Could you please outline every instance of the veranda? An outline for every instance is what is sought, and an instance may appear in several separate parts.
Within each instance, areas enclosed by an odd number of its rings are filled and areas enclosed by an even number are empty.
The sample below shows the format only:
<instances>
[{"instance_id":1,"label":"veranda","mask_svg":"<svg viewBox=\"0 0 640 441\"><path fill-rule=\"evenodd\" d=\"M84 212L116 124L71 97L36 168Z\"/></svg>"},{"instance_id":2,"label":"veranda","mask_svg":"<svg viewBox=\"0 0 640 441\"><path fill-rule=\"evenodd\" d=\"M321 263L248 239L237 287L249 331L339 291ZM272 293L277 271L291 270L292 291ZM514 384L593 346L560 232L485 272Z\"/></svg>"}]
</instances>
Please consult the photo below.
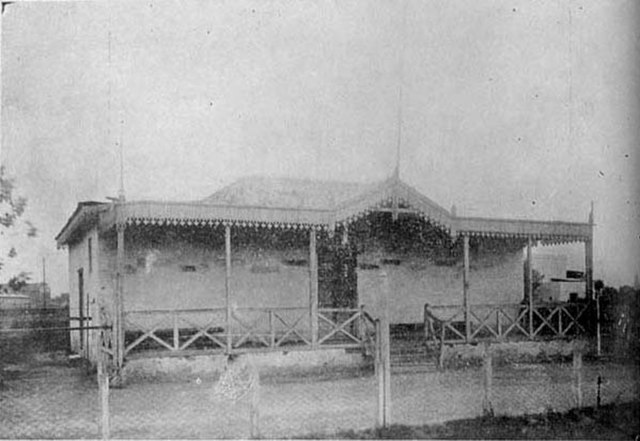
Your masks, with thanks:
<instances>
[{"instance_id":1,"label":"veranda","mask_svg":"<svg viewBox=\"0 0 640 441\"><path fill-rule=\"evenodd\" d=\"M412 318L396 317L391 323L422 322L428 339L436 336L442 342L462 343L483 340L566 338L584 331L583 319L591 299L593 216L585 223L461 217L439 206L394 176L382 183L367 185L304 182L259 182L267 196L284 193L283 188L301 186L292 205L289 192L275 202L256 205L239 197L252 191L251 186L230 187L203 201L184 203L116 201L110 204L82 203L57 238L59 244L70 246L70 274L80 276L87 265L77 254L88 245L90 273L92 238L99 270L95 285L102 285L97 300L98 309L84 313L85 320L92 315L114 329L111 350L117 369L121 369L126 358L203 353L266 352L333 348L365 350L373 335L373 323L383 312L380 292L359 280L367 268L380 275L395 268L408 252L423 260L443 261L450 276L449 304L430 305L429 293L407 293L395 285L388 290L389 303L406 303ZM585 303L533 304L530 250L535 244L585 243ZM523 292L511 292L508 298L525 300L492 302L490 285L480 297L474 290L471 261L485 242L510 251L526 249L527 275ZM364 243L377 234L393 245L379 251L381 265L359 262ZM406 250L392 249L401 232ZM82 284L78 283L79 299L83 299ZM319 203L305 203L315 196ZM232 201L223 199L231 193ZM492 289L502 289L498 282Z\"/></svg>"}]
</instances>

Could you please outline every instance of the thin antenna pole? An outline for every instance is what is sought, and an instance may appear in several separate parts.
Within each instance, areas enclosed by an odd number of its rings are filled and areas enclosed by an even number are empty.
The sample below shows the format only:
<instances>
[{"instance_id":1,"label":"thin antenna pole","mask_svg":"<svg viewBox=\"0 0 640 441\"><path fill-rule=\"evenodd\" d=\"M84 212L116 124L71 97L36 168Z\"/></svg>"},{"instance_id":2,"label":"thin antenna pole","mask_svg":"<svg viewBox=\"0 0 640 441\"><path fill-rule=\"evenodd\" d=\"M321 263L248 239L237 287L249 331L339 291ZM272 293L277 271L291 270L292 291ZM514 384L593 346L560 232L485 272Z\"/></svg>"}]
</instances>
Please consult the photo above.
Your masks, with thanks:
<instances>
[{"instance_id":1,"label":"thin antenna pole","mask_svg":"<svg viewBox=\"0 0 640 441\"><path fill-rule=\"evenodd\" d=\"M3 66L2 59L2 30L3 16L4 12L5 4L0 2L0 78L1 80L2 64ZM3 130L2 105L2 82L0 79L0 155L3 149L3 144L2 142L3 138L2 134Z\"/></svg>"},{"instance_id":2,"label":"thin antenna pole","mask_svg":"<svg viewBox=\"0 0 640 441\"><path fill-rule=\"evenodd\" d=\"M400 170L401 152L403 117L403 90L404 68L404 58L406 34L406 26L408 1L404 0L402 14L402 27L400 31L399 67L398 70L399 77L398 86L398 100L397 123L397 134L396 157L396 162L393 176L399 180Z\"/></svg>"},{"instance_id":3,"label":"thin antenna pole","mask_svg":"<svg viewBox=\"0 0 640 441\"><path fill-rule=\"evenodd\" d=\"M108 1L107 24L108 28L107 49L108 78L107 83L107 108L108 116L107 139L107 143L111 145L113 135L112 131L112 127L114 119L112 110L113 88L112 44L112 30L111 1ZM124 121L121 120L119 139L114 143L119 149L118 153L119 157L119 181L118 198L121 203L125 200L124 181L124 158L123 135L123 127Z\"/></svg>"},{"instance_id":4,"label":"thin antenna pole","mask_svg":"<svg viewBox=\"0 0 640 441\"><path fill-rule=\"evenodd\" d=\"M107 130L107 144L111 144L111 133L112 115L111 111L112 91L112 65L111 42L112 37L111 30L111 6L112 5L108 4L108 10L107 17L108 21L107 26L108 26L107 41L107 56L108 54L107 63L108 64L107 69L107 119L108 123Z\"/></svg>"},{"instance_id":5,"label":"thin antenna pole","mask_svg":"<svg viewBox=\"0 0 640 441\"><path fill-rule=\"evenodd\" d=\"M120 143L119 141L120 151L120 184L118 196L121 201L125 201L124 178L124 150L123 131L123 127L125 121L121 120Z\"/></svg>"},{"instance_id":6,"label":"thin antenna pole","mask_svg":"<svg viewBox=\"0 0 640 441\"><path fill-rule=\"evenodd\" d=\"M568 131L569 138L568 143L570 152L573 153L573 69L572 65L573 61L573 38L572 21L573 23L572 14L572 2L569 0L568 3L568 48L569 52L568 69L569 82L568 87L569 96L568 113L569 124Z\"/></svg>"}]
</instances>

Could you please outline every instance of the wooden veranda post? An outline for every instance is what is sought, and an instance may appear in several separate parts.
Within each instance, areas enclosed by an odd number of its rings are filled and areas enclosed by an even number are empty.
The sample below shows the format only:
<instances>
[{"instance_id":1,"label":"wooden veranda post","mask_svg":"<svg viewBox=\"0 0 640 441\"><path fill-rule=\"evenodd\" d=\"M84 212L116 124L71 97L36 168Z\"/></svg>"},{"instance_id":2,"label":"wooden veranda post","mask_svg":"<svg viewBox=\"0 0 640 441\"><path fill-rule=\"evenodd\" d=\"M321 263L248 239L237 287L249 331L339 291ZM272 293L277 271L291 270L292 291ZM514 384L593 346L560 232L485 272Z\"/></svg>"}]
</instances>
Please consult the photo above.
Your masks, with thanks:
<instances>
[{"instance_id":1,"label":"wooden veranda post","mask_svg":"<svg viewBox=\"0 0 640 441\"><path fill-rule=\"evenodd\" d=\"M117 241L116 246L116 290L114 298L114 347L115 355L114 359L116 366L116 375L119 380L124 362L125 329L124 322L124 307L123 303L124 293L124 270L125 248L125 224L121 222L116 224Z\"/></svg>"},{"instance_id":2,"label":"wooden veranda post","mask_svg":"<svg viewBox=\"0 0 640 441\"><path fill-rule=\"evenodd\" d=\"M225 277L225 319L227 352L230 353L232 348L231 321L231 305L230 301L231 283L232 272L231 261L231 226L227 224L225 227L225 270L226 268Z\"/></svg>"},{"instance_id":3,"label":"wooden veranda post","mask_svg":"<svg viewBox=\"0 0 640 441\"><path fill-rule=\"evenodd\" d=\"M533 296L532 263L532 240L529 236L527 243L526 254L526 260L527 284L526 289L528 300L528 325L529 337L533 339Z\"/></svg>"},{"instance_id":4,"label":"wooden veranda post","mask_svg":"<svg viewBox=\"0 0 640 441\"><path fill-rule=\"evenodd\" d=\"M470 326L470 316L469 293L469 269L470 265L469 252L469 236L464 234L463 239L463 303L464 309L465 331L465 339L468 341L470 338L471 333Z\"/></svg>"},{"instance_id":5,"label":"wooden veranda post","mask_svg":"<svg viewBox=\"0 0 640 441\"><path fill-rule=\"evenodd\" d=\"M585 240L585 295L587 300L593 300L593 243L592 239Z\"/></svg>"},{"instance_id":6,"label":"wooden veranda post","mask_svg":"<svg viewBox=\"0 0 640 441\"><path fill-rule=\"evenodd\" d=\"M318 265L316 239L316 231L312 228L309 233L309 309L310 319L311 341L313 347L316 347L318 343Z\"/></svg>"}]
</instances>

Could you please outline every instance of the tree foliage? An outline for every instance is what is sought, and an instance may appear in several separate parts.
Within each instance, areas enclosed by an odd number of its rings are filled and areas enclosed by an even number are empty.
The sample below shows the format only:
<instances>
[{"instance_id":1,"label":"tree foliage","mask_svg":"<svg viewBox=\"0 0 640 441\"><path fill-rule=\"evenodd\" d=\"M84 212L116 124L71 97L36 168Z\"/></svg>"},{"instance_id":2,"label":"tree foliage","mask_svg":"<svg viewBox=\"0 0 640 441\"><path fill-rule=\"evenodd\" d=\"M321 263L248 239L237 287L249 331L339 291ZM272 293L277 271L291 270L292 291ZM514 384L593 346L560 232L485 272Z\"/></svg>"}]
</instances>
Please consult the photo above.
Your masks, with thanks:
<instances>
[{"instance_id":1,"label":"tree foliage","mask_svg":"<svg viewBox=\"0 0 640 441\"><path fill-rule=\"evenodd\" d=\"M14 292L19 292L26 286L30 279L29 273L25 272L21 272L17 275L8 280L8 285L10 289Z\"/></svg>"},{"instance_id":2,"label":"tree foliage","mask_svg":"<svg viewBox=\"0 0 640 441\"><path fill-rule=\"evenodd\" d=\"M18 252L14 246L9 246L6 239L7 233L12 229L16 228L22 223L26 229L25 233L27 237L35 237L37 234L37 230L30 221L22 219L27 205L27 199L17 194L15 180L7 175L4 166L0 166L0 236L5 236L2 242L2 247L0 250L0 271L4 265L4 258L14 259L18 256ZM23 281L28 280L28 274L23 272L13 278L18 285Z\"/></svg>"}]
</instances>

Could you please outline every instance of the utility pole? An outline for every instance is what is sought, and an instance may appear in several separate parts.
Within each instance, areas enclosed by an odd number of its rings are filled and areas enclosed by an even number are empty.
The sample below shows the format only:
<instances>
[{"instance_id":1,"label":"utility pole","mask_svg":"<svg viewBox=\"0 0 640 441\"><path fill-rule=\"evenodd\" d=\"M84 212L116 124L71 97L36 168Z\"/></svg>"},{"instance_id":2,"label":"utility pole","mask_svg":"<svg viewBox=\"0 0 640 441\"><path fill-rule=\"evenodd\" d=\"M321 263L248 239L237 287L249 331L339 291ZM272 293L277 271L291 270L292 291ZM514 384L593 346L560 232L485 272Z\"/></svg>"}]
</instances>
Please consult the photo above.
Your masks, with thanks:
<instances>
[{"instance_id":1,"label":"utility pole","mask_svg":"<svg viewBox=\"0 0 640 441\"><path fill-rule=\"evenodd\" d=\"M43 305L43 309L46 309L47 305L46 290L46 272L45 259L43 256L42 261L42 293Z\"/></svg>"}]
</instances>

